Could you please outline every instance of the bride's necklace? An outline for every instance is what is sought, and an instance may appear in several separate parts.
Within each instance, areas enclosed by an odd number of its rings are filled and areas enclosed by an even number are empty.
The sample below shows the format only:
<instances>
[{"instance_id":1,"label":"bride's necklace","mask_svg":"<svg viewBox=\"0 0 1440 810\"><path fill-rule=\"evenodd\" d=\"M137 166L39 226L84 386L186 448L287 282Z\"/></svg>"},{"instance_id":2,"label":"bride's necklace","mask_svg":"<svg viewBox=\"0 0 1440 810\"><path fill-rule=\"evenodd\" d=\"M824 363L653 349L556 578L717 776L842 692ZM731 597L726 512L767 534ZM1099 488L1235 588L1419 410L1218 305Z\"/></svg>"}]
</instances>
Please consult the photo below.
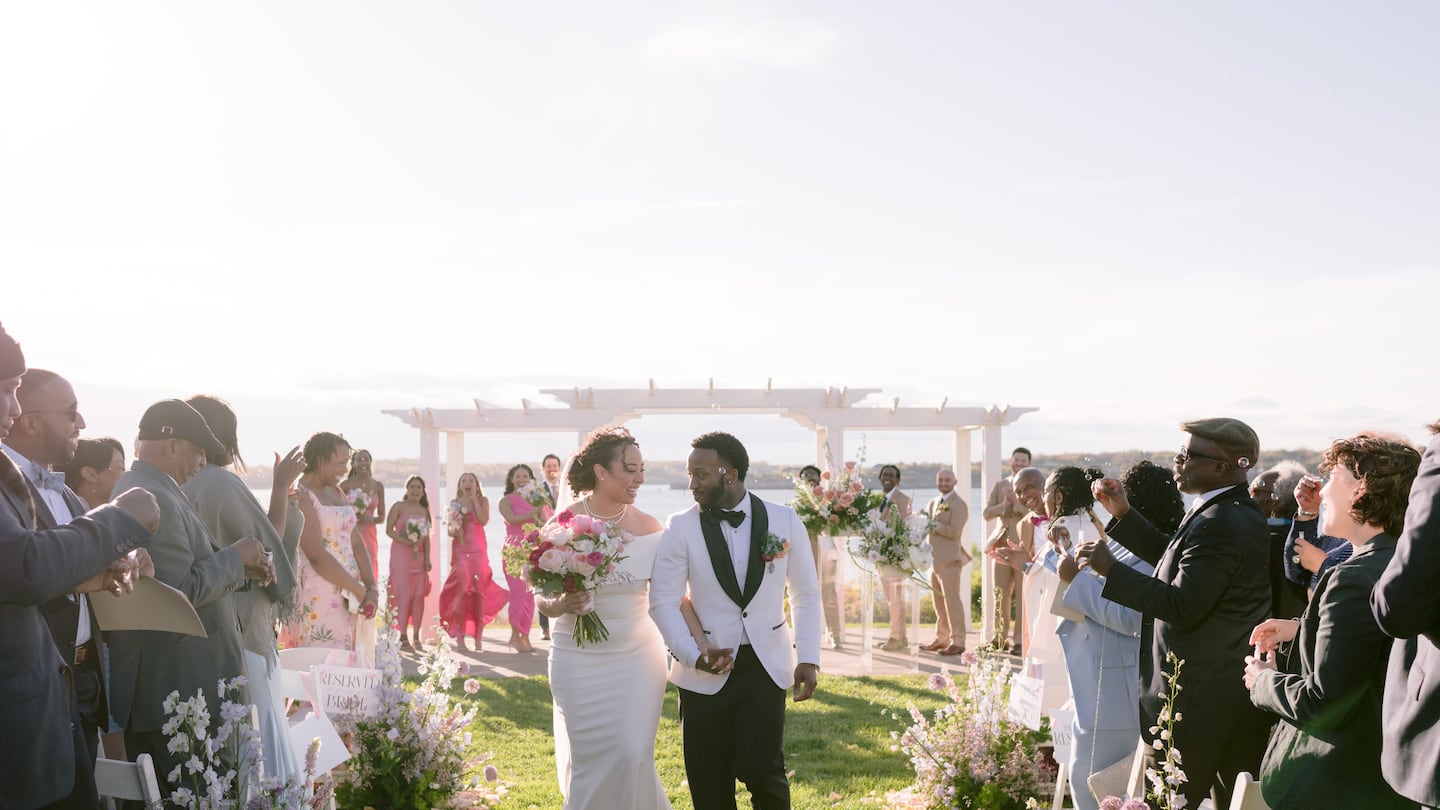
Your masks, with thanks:
<instances>
[{"instance_id":1,"label":"bride's necklace","mask_svg":"<svg viewBox=\"0 0 1440 810\"><path fill-rule=\"evenodd\" d=\"M628 504L622 504L619 512L612 516L597 515L591 511L590 504L590 497L587 495L583 504L587 516L607 522L612 524L620 522L625 516L628 510Z\"/></svg>"}]
</instances>

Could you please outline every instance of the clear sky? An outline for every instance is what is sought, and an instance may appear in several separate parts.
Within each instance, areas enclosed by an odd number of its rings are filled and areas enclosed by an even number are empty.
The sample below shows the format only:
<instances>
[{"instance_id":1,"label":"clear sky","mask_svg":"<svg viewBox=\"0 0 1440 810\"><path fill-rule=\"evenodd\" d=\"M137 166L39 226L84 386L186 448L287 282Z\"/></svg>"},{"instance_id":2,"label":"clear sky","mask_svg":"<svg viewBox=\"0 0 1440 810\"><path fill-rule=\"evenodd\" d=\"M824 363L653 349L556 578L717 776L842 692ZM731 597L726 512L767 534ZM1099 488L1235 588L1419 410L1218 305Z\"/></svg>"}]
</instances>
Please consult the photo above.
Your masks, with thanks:
<instances>
[{"instance_id":1,"label":"clear sky","mask_svg":"<svg viewBox=\"0 0 1440 810\"><path fill-rule=\"evenodd\" d=\"M318 429L337 429L382 457L417 454L417 434L378 410L407 406L468 407L474 397L512 406L542 387L762 386L879 388L907 404L1036 405L1004 439L1058 452L1172 447L1182 418L1226 414L1249 420L1267 447L1314 447L1369 426L1421 437L1440 412L1432 313L1440 288L1440 56L1440 4L1055 2L533 3L58 3L9 3L0 15L0 317L32 361L74 381L92 433L132 438L142 409L156 399L208 391L236 404L244 452L254 462ZM804 430L777 418L695 420L675 417L633 423L653 458L683 458L686 436L716 426L739 430L758 459L805 462L814 445ZM871 435L870 459L945 460L951 451L941 435ZM472 439L470 459L503 461L565 450L566 436Z\"/></svg>"}]
</instances>

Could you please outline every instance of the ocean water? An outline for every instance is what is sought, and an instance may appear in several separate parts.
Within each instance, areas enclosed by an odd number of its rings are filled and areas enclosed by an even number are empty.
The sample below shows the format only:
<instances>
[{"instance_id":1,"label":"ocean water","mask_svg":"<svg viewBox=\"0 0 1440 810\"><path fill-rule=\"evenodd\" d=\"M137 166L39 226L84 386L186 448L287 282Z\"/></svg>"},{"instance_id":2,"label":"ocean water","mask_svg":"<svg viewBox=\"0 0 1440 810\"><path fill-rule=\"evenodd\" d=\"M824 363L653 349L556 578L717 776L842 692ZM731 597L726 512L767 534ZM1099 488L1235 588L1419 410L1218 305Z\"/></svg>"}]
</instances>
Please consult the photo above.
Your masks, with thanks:
<instances>
[{"instance_id":1,"label":"ocean water","mask_svg":"<svg viewBox=\"0 0 1440 810\"><path fill-rule=\"evenodd\" d=\"M663 523L669 515L690 508L694 503L687 489L671 489L668 485L647 485L641 488L635 507L655 516ZM498 578L502 578L501 551L505 535L504 523L496 506L496 501L504 489L503 482L482 482L482 488L491 500L491 519L486 527L487 549ZM435 544L450 541L443 528L443 514L450 501L431 498L431 510L438 525L432 537L432 556L438 572L432 572L437 589L443 582L439 573L441 556ZM982 503L980 489L972 490L972 519L967 522L966 531L973 544L981 541L981 521L976 518ZM380 525L378 535L380 580L387 576L391 542ZM772 502L789 503L795 494L792 489L758 489L753 493ZM917 507L937 495L938 491L932 488L909 489L901 489L913 497ZM401 492L399 487L386 487L386 509ZM269 502L269 489L253 489L254 493L263 505ZM853 565L847 558L841 561L846 566Z\"/></svg>"}]
</instances>

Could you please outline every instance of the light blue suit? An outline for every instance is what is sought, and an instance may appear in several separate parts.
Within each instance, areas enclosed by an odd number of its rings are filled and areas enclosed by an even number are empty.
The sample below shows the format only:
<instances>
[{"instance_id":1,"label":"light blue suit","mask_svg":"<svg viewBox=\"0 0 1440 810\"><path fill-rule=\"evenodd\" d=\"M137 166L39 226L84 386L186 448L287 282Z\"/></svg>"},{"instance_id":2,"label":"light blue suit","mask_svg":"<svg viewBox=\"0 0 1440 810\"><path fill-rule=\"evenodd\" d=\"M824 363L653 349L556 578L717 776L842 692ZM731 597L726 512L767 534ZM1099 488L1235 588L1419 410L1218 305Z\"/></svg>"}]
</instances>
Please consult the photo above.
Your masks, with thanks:
<instances>
[{"instance_id":1,"label":"light blue suit","mask_svg":"<svg viewBox=\"0 0 1440 810\"><path fill-rule=\"evenodd\" d=\"M1093 770L1101 770L1134 753L1140 734L1138 710L1139 674L1138 659L1142 618L1140 612L1101 597L1104 579L1087 568L1078 573L1065 591L1061 603L1087 616L1083 621L1062 620L1056 629L1064 652L1074 706L1073 737L1070 766L1072 794L1078 810L1097 810L1098 803L1088 790L1087 779ZM1117 543L1108 544L1117 562L1150 576L1155 568ZM1056 572L1059 558L1053 549L1047 551L1043 565Z\"/></svg>"}]
</instances>

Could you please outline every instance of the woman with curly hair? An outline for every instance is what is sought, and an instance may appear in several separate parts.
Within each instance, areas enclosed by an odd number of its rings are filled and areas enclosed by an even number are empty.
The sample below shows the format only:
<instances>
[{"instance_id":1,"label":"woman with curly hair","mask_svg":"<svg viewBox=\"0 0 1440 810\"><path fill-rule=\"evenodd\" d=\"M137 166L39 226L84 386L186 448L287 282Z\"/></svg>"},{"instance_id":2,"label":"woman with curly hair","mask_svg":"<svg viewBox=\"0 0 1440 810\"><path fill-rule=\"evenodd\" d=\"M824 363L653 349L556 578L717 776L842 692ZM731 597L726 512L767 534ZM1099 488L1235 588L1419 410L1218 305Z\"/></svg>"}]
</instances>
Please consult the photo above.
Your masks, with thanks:
<instances>
[{"instance_id":1,"label":"woman with curly hair","mask_svg":"<svg viewBox=\"0 0 1440 810\"><path fill-rule=\"evenodd\" d=\"M1402 531L1410 487L1420 465L1420 452L1401 437L1365 431L1351 438L1337 440L1326 450L1320 470L1330 477L1320 493L1323 505L1322 532L1349 541L1355 549L1351 557L1324 574L1299 619L1271 618L1256 626L1250 639L1263 655L1246 657L1244 679L1254 705L1279 715L1260 770L1262 793L1270 808L1358 807L1379 808L1415 806L1392 791L1380 773L1381 713L1390 640L1371 613L1370 594L1395 552L1396 538Z\"/></svg>"},{"instance_id":2,"label":"woman with curly hair","mask_svg":"<svg viewBox=\"0 0 1440 810\"><path fill-rule=\"evenodd\" d=\"M569 490L580 499L563 507L567 512L603 521L633 537L614 576L593 591L537 598L539 609L553 618L549 673L552 692L557 775L566 808L631 808L653 810L671 807L654 765L654 746L666 685L666 648L658 629L649 616L649 577L663 531L660 521L632 506L645 479L644 462L638 442L623 428L597 430L589 435L568 469ZM580 647L574 640L576 615L593 610L603 616L609 638Z\"/></svg>"}]
</instances>

